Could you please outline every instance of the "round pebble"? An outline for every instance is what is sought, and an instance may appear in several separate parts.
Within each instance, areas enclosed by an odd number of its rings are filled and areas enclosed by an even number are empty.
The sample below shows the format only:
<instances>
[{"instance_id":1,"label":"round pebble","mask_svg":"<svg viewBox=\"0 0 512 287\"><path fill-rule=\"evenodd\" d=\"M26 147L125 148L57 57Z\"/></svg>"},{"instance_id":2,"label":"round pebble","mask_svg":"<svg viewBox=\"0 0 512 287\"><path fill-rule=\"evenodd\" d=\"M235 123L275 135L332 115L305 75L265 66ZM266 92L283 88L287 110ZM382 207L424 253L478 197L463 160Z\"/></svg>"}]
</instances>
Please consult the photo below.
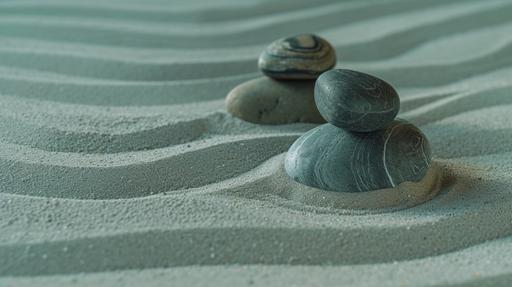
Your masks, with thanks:
<instances>
[{"instance_id":1,"label":"round pebble","mask_svg":"<svg viewBox=\"0 0 512 287\"><path fill-rule=\"evenodd\" d=\"M317 110L314 100L314 81L303 81L299 82L295 81L278 81L265 77L261 77L241 84L231 90L226 99L226 103L228 112L237 117L249 122L261 124L283 124L297 122L324 123L325 121Z\"/></svg>"},{"instance_id":2,"label":"round pebble","mask_svg":"<svg viewBox=\"0 0 512 287\"><path fill-rule=\"evenodd\" d=\"M338 127L352 131L359 132L369 132L377 130L383 127L392 121L396 116L399 110L400 104L399 96L393 87L383 80L367 74L355 71L343 69L336 69L324 73L317 79L315 87L315 101L319 111L328 122Z\"/></svg>"},{"instance_id":3,"label":"round pebble","mask_svg":"<svg viewBox=\"0 0 512 287\"><path fill-rule=\"evenodd\" d=\"M431 156L429 143L421 131L413 125L403 120L395 120L382 129L371 133L355 133L340 129L328 123L320 126L309 131L294 142L290 148L285 158L285 169L288 175L296 181L306 185L330 191L345 192L361 192L379 189L395 187L405 181L416 182L422 180L430 166Z\"/></svg>"},{"instance_id":4,"label":"round pebble","mask_svg":"<svg viewBox=\"0 0 512 287\"><path fill-rule=\"evenodd\" d=\"M263 51L259 58L258 65L261 71L268 76L277 79L316 79L321 73L334 67L336 63L336 56L333 47L324 39L312 34L302 34L291 37L280 39L273 42Z\"/></svg>"}]
</instances>

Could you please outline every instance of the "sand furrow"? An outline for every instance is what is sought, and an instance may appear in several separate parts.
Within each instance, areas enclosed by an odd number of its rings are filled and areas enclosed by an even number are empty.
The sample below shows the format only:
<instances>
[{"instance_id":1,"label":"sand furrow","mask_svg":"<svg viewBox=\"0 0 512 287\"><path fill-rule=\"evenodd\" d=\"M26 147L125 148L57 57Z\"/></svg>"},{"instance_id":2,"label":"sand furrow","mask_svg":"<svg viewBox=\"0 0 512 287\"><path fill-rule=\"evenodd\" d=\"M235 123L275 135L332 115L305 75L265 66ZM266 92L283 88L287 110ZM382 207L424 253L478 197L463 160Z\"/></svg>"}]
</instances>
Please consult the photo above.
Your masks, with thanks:
<instances>
[{"instance_id":1,"label":"sand furrow","mask_svg":"<svg viewBox=\"0 0 512 287\"><path fill-rule=\"evenodd\" d=\"M297 10L306 9L320 5L324 5L334 2L330 0L324 0L313 3L306 1L294 1L292 6L289 1L282 1L278 3L272 3L244 1L225 1L226 3L213 2L209 3L199 2L188 6L175 2L152 3L145 1L138 3L130 3L125 1L121 3L98 1L89 1L85 2L71 1L4 1L0 3L1 10L0 14L11 15L15 14L32 15L67 15L81 17L85 16L115 19L129 19L150 22L164 22L178 23L182 22L205 23L228 21L268 15L269 13L276 14ZM345 1L350 5L350 1Z\"/></svg>"},{"instance_id":2,"label":"sand furrow","mask_svg":"<svg viewBox=\"0 0 512 287\"><path fill-rule=\"evenodd\" d=\"M155 150L115 154L88 154L50 152L13 144L1 143L0 168L6 171L0 175L1 183L0 192L49 197L57 197L91 199L106 199L139 197L179 189L197 187L244 173L274 155L286 151L299 134L291 135L281 134L268 136L262 135L250 137L213 137L207 140ZM199 160L206 157L213 159L207 163Z\"/></svg>"},{"instance_id":3,"label":"sand furrow","mask_svg":"<svg viewBox=\"0 0 512 287\"><path fill-rule=\"evenodd\" d=\"M75 27L87 27L100 29L127 30L135 32L142 32L151 34L156 33L168 35L175 35L218 36L232 34L238 34L242 32L253 33L255 37L264 36L263 29L270 27L274 29L282 27L300 29L308 21L307 29L317 30L342 24L372 19L376 16L382 17L387 15L413 11L445 4L463 2L459 0L454 0L442 2L438 1L417 1L390 0L380 3L376 1L372 3L351 1L353 2L331 3L327 5L316 5L303 10L295 11L284 11L275 15L271 14L255 18L248 17L237 21L230 21L226 23L208 23L204 24L192 23L180 23L172 22L172 25L164 26L160 23L153 23L147 20L139 21L133 18L122 19L94 17L83 17L87 15L61 16L50 16L43 13L39 15L30 15L30 9L28 14L11 13L5 15L0 19L4 23L36 23L46 25L61 25ZM342 20L333 21L333 15L338 15ZM3 13L7 13L10 9L6 9Z\"/></svg>"},{"instance_id":4,"label":"sand furrow","mask_svg":"<svg viewBox=\"0 0 512 287\"><path fill-rule=\"evenodd\" d=\"M183 50L159 48L141 49L143 48L110 47L85 44L54 43L42 40L31 40L9 37L0 37L0 50L8 53L39 54L50 56L63 56L111 61L126 62L136 64L181 64L190 63L190 64L246 61L250 59L254 60L264 45L258 45L246 47L230 47L230 53L223 53L223 48L206 48L199 50ZM491 53L509 43L511 39L509 34L511 23L505 23L501 25L472 29L468 31L447 37L443 37L427 41L399 56L388 59L383 59L378 61L349 63L356 64L360 67L391 67L414 66L433 64L446 64L466 61ZM459 53L455 54L451 53L452 49L456 49ZM347 63L346 59L342 58L341 65Z\"/></svg>"},{"instance_id":5,"label":"sand furrow","mask_svg":"<svg viewBox=\"0 0 512 287\"><path fill-rule=\"evenodd\" d=\"M33 39L39 39L77 43L81 43L120 47L136 47L145 48L156 47L179 48L183 49L205 47L237 47L258 44L295 31L302 25L307 25L307 31L320 30L348 18L348 27L325 34L328 38L344 40L343 34L354 33L362 24L356 25L351 23L359 21L349 15L365 15L368 11L363 11L359 14L353 11L347 11L345 17L339 13L334 13L330 15L319 15L320 21L312 21L316 19L299 19L294 23L287 22L281 26L273 25L271 30L266 27L251 32L246 31L224 35L202 35L198 36L190 35L168 35L155 33L130 31L125 29L117 30L102 28L64 26L57 23L50 24L39 21L34 23L5 21L1 25L5 28L0 31L0 35ZM340 51L346 51L349 60L353 60L356 53L365 44L352 44L352 46L346 46L354 41L367 42L381 38L388 43L395 40L385 36L389 34L402 34L409 29L411 34L417 34L416 30L425 25L423 33L418 35L450 35L446 33L460 32L471 27L474 22L468 19L492 13L493 17L489 17L489 25L501 23L510 19L506 16L509 11L506 1L500 0L495 0L482 3L470 2L464 6L452 4L445 7L432 8L421 11L425 4L429 6L435 6L426 1L402 3L396 7L403 7L411 6L420 10L415 18L425 18L424 23L420 22L420 27L401 27L395 24L395 28L384 30L380 33L372 33L363 40L352 39L349 43L344 42L345 46L340 46L337 40L332 40ZM454 18L460 22L458 30L454 31L444 31L426 24L437 23L444 19ZM378 27L387 27L379 22L379 17L370 20L360 21ZM399 17L389 17L396 22L404 21ZM314 27L315 23L323 24L323 27ZM443 17L438 17L439 11L443 11ZM370 11L381 12L372 7ZM391 46L386 51L393 51ZM438 4L445 2L433 1ZM393 13L397 8L390 9ZM256 37L259 33L263 37ZM450 0L454 2L461 0ZM459 21L457 17L462 17ZM404 12L406 16L411 17ZM381 45L385 43L377 43Z\"/></svg>"},{"instance_id":6,"label":"sand furrow","mask_svg":"<svg viewBox=\"0 0 512 287\"><path fill-rule=\"evenodd\" d=\"M146 106L180 104L223 99L228 92L236 85L246 80L256 77L258 74L253 74L215 79L208 79L166 82L145 83L141 82L119 82L60 77L56 75L25 70L4 69L0 74L1 92L5 95L12 95L22 98L43 100L67 103L108 106L134 106L139 105ZM402 98L406 103L411 96L421 99L420 103L429 104L429 98L440 94L451 95L466 90L473 85L478 85L478 90L498 88L504 85L508 85L506 81L512 74L512 69L505 68L466 78L444 86L434 87L422 87L419 93L407 88L398 87Z\"/></svg>"},{"instance_id":7,"label":"sand furrow","mask_svg":"<svg viewBox=\"0 0 512 287\"><path fill-rule=\"evenodd\" d=\"M12 67L24 69L31 69L87 78L110 79L115 80L152 82L208 78L218 78L243 74L257 73L257 65L254 59L231 61L224 61L204 63L203 62L191 63L139 63L128 61L118 61L112 60L84 58L75 56L69 56L13 52L0 51L0 55L3 59L1 63L5 67Z\"/></svg>"},{"instance_id":8,"label":"sand furrow","mask_svg":"<svg viewBox=\"0 0 512 287\"><path fill-rule=\"evenodd\" d=\"M400 114L400 116L421 125L423 125L434 122L463 113L470 111L484 109L489 107L505 105L512 103L512 99L510 95L512 88L511 86L491 88L478 91L466 92L458 93L438 99L432 99L432 101L424 103L424 105ZM483 120L489 116L485 113L482 116ZM505 117L499 122L507 122L507 118Z\"/></svg>"},{"instance_id":9,"label":"sand furrow","mask_svg":"<svg viewBox=\"0 0 512 287\"><path fill-rule=\"evenodd\" d=\"M71 285L88 286L124 286L129 283L151 287L161 286L160 282L155 282L153 278L159 278L164 282L172 282L178 285L197 286L205 286L204 281L210 285L223 286L234 284L238 286L259 285L272 287L282 286L282 281L297 286L313 285L320 282L330 286L371 286L394 287L401 285L412 285L420 281L432 287L507 286L512 279L511 267L507 257L502 255L512 252L511 246L512 238L510 237L478 245L473 247L439 256L390 264L378 264L335 266L305 266L259 265L197 266L149 269L144 272L133 270L102 272L85 274L79 277L71 275L37 276L39 286ZM0 280L3 283L21 287L34 285L32 279L24 277L8 277ZM482 274L482 270L489 270L487 274ZM478 260L482 258L489 258L489 260Z\"/></svg>"},{"instance_id":10,"label":"sand furrow","mask_svg":"<svg viewBox=\"0 0 512 287\"><path fill-rule=\"evenodd\" d=\"M55 43L42 40L32 40L9 37L0 37L0 51L8 53L30 54L48 56L76 57L78 59L113 61L147 65L154 64L203 64L223 62L241 62L255 59L264 45L260 44L246 47L230 47L230 53L223 53L224 48L207 48L199 50L185 50L158 48L142 48L110 47L85 44ZM505 23L500 25L482 28L478 27L459 34L433 39L425 42L414 48L409 50L398 56L377 61L348 63L357 65L361 67L392 67L415 66L433 64L444 64L461 62L480 57L486 54L490 54L499 49L511 41L510 31L512 24ZM458 54L450 53L451 49L458 49ZM342 58L340 64L347 63L346 59Z\"/></svg>"},{"instance_id":11,"label":"sand furrow","mask_svg":"<svg viewBox=\"0 0 512 287\"><path fill-rule=\"evenodd\" d=\"M512 107L510 97L510 88L501 94L506 96L508 100L497 100L497 103L486 108L482 107L475 109L468 109L463 112L457 110L448 117L441 117L435 122L429 124L423 127L424 132L428 135L435 134L435 137L430 136L434 154L440 157L447 158L455 158L512 152L512 124L510 120L510 110ZM484 97L489 97L496 94L480 94L480 100ZM454 103L454 106L463 106L468 104L458 100L459 104ZM492 139L493 145L485 144L490 139ZM479 102L476 101L472 104L474 105ZM491 101L496 99L488 99Z\"/></svg>"},{"instance_id":12,"label":"sand furrow","mask_svg":"<svg viewBox=\"0 0 512 287\"><path fill-rule=\"evenodd\" d=\"M12 95L22 98L44 100L68 103L109 106L136 106L163 105L180 104L223 99L233 87L245 81L258 76L257 73L239 76L227 77L219 79L207 79L187 81L143 83L138 83L103 81L95 81L60 78L52 76L50 80L45 79L38 76L31 79L26 77L4 78L0 77L2 95Z\"/></svg>"},{"instance_id":13,"label":"sand furrow","mask_svg":"<svg viewBox=\"0 0 512 287\"><path fill-rule=\"evenodd\" d=\"M16 120L0 117L3 124L0 127L0 135L3 141L49 151L68 152L99 153L114 153L130 151L145 150L161 148L185 143L204 138L208 135L207 131L208 119L199 119L177 122L170 124L153 127L149 127L143 130L113 134L90 131L80 131L80 128L75 131L64 130L47 125L44 126L21 122Z\"/></svg>"},{"instance_id":14,"label":"sand furrow","mask_svg":"<svg viewBox=\"0 0 512 287\"><path fill-rule=\"evenodd\" d=\"M358 69L373 68L419 67L430 65L450 65L468 61L482 57L497 52L512 41L512 35L509 33L512 28L512 23L503 23L505 24L495 26L472 29L466 32L430 40L396 57L374 61L364 62L347 62L348 65L356 65ZM455 49L458 53L452 53Z\"/></svg>"},{"instance_id":15,"label":"sand furrow","mask_svg":"<svg viewBox=\"0 0 512 287\"><path fill-rule=\"evenodd\" d=\"M397 24L404 21L408 21L422 15L405 15L404 19L400 19L396 17L388 19L388 23L374 23L382 26L383 31L377 29L367 35L363 34L363 38L359 40L352 38L345 40L345 43L338 43L334 42L340 58L345 58L351 61L370 61L395 57L426 42L476 29L501 25L510 22L509 16L512 6L507 2L496 2L494 7L488 8L476 5L468 7L466 11L455 6L450 9L443 8L436 11L432 11L430 14L423 12L427 15L419 19L415 25L409 25L405 26ZM343 36L344 32L335 30L331 32L325 30L322 34L326 37L335 39ZM355 27L345 33L354 33L358 29L362 30L365 25L361 25L361 27ZM478 17L478 21L473 20Z\"/></svg>"},{"instance_id":16,"label":"sand furrow","mask_svg":"<svg viewBox=\"0 0 512 287\"><path fill-rule=\"evenodd\" d=\"M381 215L355 216L338 215L338 222L324 222L325 215L314 212L295 212L272 208L276 201L271 199L272 181L258 181L234 185L216 185L219 190L193 196L180 203L171 215L176 220L174 224L180 227L180 218L186 220L186 216L179 212L188 199L203 207L206 218L212 212L218 216L196 226L185 223L188 228L152 229L143 228L129 232L121 230L109 234L104 232L86 237L29 242L24 244L14 243L0 245L0 257L8 264L1 264L0 274L15 276L61 274L81 272L195 265L270 264L313 265L329 263L339 265L389 262L415 259L442 254L480 243L487 240L510 235L510 222L507 215L495 211L510 204L512 199L506 190L511 184L495 176L489 176L485 182L477 179L491 174L487 171L475 168L470 175L460 166L446 162L444 167L452 173L458 174L457 180L447 182L443 193L429 202L410 209ZM65 205L76 205L75 213L85 217L90 211L80 211L89 208L101 212L92 216L99 218L116 210L130 210L134 205L140 209L153 209L155 205L165 205L166 198L149 197L143 202L103 202L100 210L91 202L64 201L50 209L45 202L33 201L35 211L44 208L41 215L58 214L55 209L71 210ZM257 208L252 214L261 213L276 220L272 227L266 227L254 222L241 227L233 219L233 210L228 210L224 213L216 211L233 197L239 197L258 189L259 184L271 187L265 197L262 193L256 202L248 202L244 205L229 207L235 209ZM497 188L493 192L483 195L477 190L489 185ZM280 168L282 157L276 157L270 163L273 169ZM122 220L141 220L134 214L143 210L134 210ZM68 230L68 234L55 235L69 237L82 227L77 226ZM450 228L450 233L436 233L432 230ZM478 232L466 233L467 229L478 226ZM208 201L204 197L216 196L215 201ZM256 253L260 246L266 246L265 251ZM276 178L275 173L270 174L267 168L267 177ZM251 213L234 212L243 217ZM53 261L51 256L57 256L63 260ZM83 262L77 262L73 258L81 258ZM28 270L19 267L28 264ZM19 257L19 261L6 260ZM319 243L311 246L311 240ZM211 238L206 242L200 238ZM419 212L425 216L416 217ZM117 206L112 210L108 205ZM476 188L468 190L468 185ZM478 215L473 211L478 207ZM444 245L436 245L441 240ZM388 242L384 246L378 242ZM484 197L486 204L481 206ZM69 221L79 220L70 217Z\"/></svg>"},{"instance_id":17,"label":"sand furrow","mask_svg":"<svg viewBox=\"0 0 512 287\"><path fill-rule=\"evenodd\" d=\"M151 21L138 21L132 18L122 19L76 16L71 17L39 15L14 14L4 15L0 20L2 23L25 24L37 23L45 25L59 25L73 27L79 27L103 30L139 32L141 33L156 34L164 36L217 36L226 36L230 34L238 34L242 32L254 32L259 38L265 34L257 32L263 29L280 25L284 25L289 26L288 22L295 23L302 19L313 19L323 16L348 11L360 11L372 10L368 7L368 3L352 1L354 2L332 3L328 5L318 5L314 7L310 7L302 11L284 11L274 15L270 14L262 17L249 17L238 20L216 23L181 23L177 22L165 23L155 23ZM408 5L409 9L418 8L414 5ZM404 0L391 0L396 2ZM385 3L384 7L390 4Z\"/></svg>"},{"instance_id":18,"label":"sand furrow","mask_svg":"<svg viewBox=\"0 0 512 287\"><path fill-rule=\"evenodd\" d=\"M396 68L386 68L366 70L366 71L384 78L400 87L427 87L445 85L449 83L469 78L470 77L501 69L510 67L512 63L512 43L510 43L491 54L488 54L481 57L460 63L443 65L432 65L412 67Z\"/></svg>"},{"instance_id":19,"label":"sand furrow","mask_svg":"<svg viewBox=\"0 0 512 287\"><path fill-rule=\"evenodd\" d=\"M314 126L309 124L284 125L277 129L270 126L260 126L245 122L231 116L223 111L224 104L223 100L211 102L182 105L149 107L145 109L137 108L106 108L56 103L48 103L32 100L23 100L4 96L0 108L0 120L4 123L0 127L0 136L4 142L8 142L48 151L65 152L100 153L114 153L162 148L205 139L217 135L254 134L260 132L267 134L278 134L282 132L293 133L301 133ZM184 110L193 109L193 112L183 113Z\"/></svg>"},{"instance_id":20,"label":"sand furrow","mask_svg":"<svg viewBox=\"0 0 512 287\"><path fill-rule=\"evenodd\" d=\"M30 69L69 76L76 76L90 79L117 80L137 82L147 82L174 81L209 78L220 78L241 75L257 74L256 60L231 61L203 63L172 63L168 64L162 63L141 63L83 58L75 56L68 56L0 51L0 56L4 56L2 64L5 68ZM415 66L402 66L374 67L366 65L348 64L339 63L338 66L343 66L354 69L362 70L380 76L401 87L439 86L467 78L471 76L481 74L511 66L512 42L508 43L488 53L459 62L453 63L419 65ZM441 69L445 73L438 73ZM431 75L440 75L435 78ZM427 82L425 76L429 75Z\"/></svg>"},{"instance_id":21,"label":"sand furrow","mask_svg":"<svg viewBox=\"0 0 512 287\"><path fill-rule=\"evenodd\" d=\"M163 61L158 63L107 59L84 57L76 55L59 55L44 53L34 53L29 50L24 52L4 49L0 54L4 56L3 65L19 69L33 69L66 75L92 78L131 81L173 81L190 79L213 78L256 73L257 69L255 62L256 52L250 59L238 60L228 60L212 62L204 62L200 60L196 62L176 63ZM486 72L510 66L510 59L512 45L510 40L504 42L501 38L502 44L485 53L481 53L457 62L451 62L417 65L398 65L392 60L376 65L369 65L353 63L346 65L341 62L337 65L357 69L361 69L381 76L400 86L440 85L466 78L470 75ZM429 75L429 82L424 81L425 75ZM437 73L441 69L448 72ZM437 79L430 75L440 75Z\"/></svg>"}]
</instances>

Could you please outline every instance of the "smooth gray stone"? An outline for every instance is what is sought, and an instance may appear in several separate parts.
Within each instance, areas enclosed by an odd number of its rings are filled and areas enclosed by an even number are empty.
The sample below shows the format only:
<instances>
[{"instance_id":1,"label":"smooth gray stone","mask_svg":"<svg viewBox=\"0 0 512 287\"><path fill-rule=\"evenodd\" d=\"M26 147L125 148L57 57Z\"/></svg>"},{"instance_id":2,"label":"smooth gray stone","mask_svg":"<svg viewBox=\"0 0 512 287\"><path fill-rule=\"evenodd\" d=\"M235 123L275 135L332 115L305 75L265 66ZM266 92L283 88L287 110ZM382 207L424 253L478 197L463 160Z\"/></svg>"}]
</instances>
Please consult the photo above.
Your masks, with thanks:
<instances>
[{"instance_id":1,"label":"smooth gray stone","mask_svg":"<svg viewBox=\"0 0 512 287\"><path fill-rule=\"evenodd\" d=\"M322 116L330 123L338 127L357 132L368 132L378 130L393 120L396 116L400 107L400 102L398 94L392 86L383 80L367 74L355 71L343 69L335 69L324 73L317 79L315 87L315 102Z\"/></svg>"},{"instance_id":2,"label":"smooth gray stone","mask_svg":"<svg viewBox=\"0 0 512 287\"><path fill-rule=\"evenodd\" d=\"M361 192L394 187L405 181L420 181L425 175L430 165L431 157L429 143L421 131L413 125L403 120L394 120L383 129L370 133L363 133L349 132L327 123L309 131L294 142L287 153L284 164L287 174L296 181L306 185L330 191L345 192Z\"/></svg>"},{"instance_id":3,"label":"smooth gray stone","mask_svg":"<svg viewBox=\"0 0 512 287\"><path fill-rule=\"evenodd\" d=\"M318 111L314 101L314 81L279 81L265 77L262 77L245 82L239 85L229 92L226 99L226 104L228 112L237 117L249 122L261 124L284 124L298 122L324 123L325 121Z\"/></svg>"},{"instance_id":4,"label":"smooth gray stone","mask_svg":"<svg viewBox=\"0 0 512 287\"><path fill-rule=\"evenodd\" d=\"M316 79L321 73L334 67L336 63L336 56L334 48L324 39L312 34L302 34L291 37L279 39L271 43L262 53L259 58L258 65L261 71L268 76L277 79Z\"/></svg>"}]
</instances>

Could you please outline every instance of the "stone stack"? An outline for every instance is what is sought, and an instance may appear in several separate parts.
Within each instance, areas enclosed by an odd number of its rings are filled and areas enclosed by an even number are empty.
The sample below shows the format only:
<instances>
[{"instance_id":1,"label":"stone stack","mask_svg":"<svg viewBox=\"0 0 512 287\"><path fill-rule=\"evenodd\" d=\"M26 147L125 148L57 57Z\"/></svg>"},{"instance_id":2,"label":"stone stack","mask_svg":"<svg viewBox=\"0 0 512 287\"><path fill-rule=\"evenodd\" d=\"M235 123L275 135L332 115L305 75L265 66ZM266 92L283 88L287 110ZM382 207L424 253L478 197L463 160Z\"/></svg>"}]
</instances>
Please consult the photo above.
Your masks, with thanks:
<instances>
[{"instance_id":1,"label":"stone stack","mask_svg":"<svg viewBox=\"0 0 512 287\"><path fill-rule=\"evenodd\" d=\"M265 76L241 84L233 89L228 95L226 100L227 110L233 115L246 121L261 124L284 124L296 122L302 122L321 123L325 122L315 105L314 96L315 79L324 72L334 67L336 63L336 57L334 49L326 40L311 34L303 34L281 39L272 42L261 54L258 63L259 68Z\"/></svg>"},{"instance_id":2,"label":"stone stack","mask_svg":"<svg viewBox=\"0 0 512 287\"><path fill-rule=\"evenodd\" d=\"M396 119L400 104L398 94L392 86L383 80L367 74L350 70L337 69L325 72L317 79L314 91L314 98L319 111L328 123L312 129L295 141L288 151L285 160L285 169L288 175L298 182L310 186L330 191L349 192L360 192L393 187L405 181L420 181L425 175L430 165L431 157L429 144L426 138L418 128L404 120Z\"/></svg>"},{"instance_id":3,"label":"stone stack","mask_svg":"<svg viewBox=\"0 0 512 287\"><path fill-rule=\"evenodd\" d=\"M331 70L336 64L335 49L325 40L313 34L303 34L274 41L259 56L258 67L265 76L243 83L236 87L228 94L226 102L228 111L233 115L246 121L261 124L284 124L298 122L327 123L311 130L296 140L287 153L285 160L285 169L288 175L296 181L306 185L330 191L347 192L360 192L393 187L405 181L420 181L426 174L430 166L431 157L429 143L421 131L412 124L400 119L395 119L400 107L399 97L395 89L388 83L374 76L352 70L340 69Z\"/></svg>"}]
</instances>

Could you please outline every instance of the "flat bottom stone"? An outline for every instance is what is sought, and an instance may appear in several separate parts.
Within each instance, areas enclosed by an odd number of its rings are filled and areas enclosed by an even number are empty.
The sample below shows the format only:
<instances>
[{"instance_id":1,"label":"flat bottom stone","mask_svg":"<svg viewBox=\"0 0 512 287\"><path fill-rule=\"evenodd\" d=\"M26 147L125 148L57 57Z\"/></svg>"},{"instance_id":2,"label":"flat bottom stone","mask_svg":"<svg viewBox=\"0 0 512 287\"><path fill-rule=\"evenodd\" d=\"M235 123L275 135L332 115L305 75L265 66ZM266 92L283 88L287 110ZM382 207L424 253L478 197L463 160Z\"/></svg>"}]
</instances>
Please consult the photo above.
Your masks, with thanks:
<instances>
[{"instance_id":1,"label":"flat bottom stone","mask_svg":"<svg viewBox=\"0 0 512 287\"><path fill-rule=\"evenodd\" d=\"M314 99L314 87L315 81L288 81L276 80L266 77L261 77L256 79L248 81L237 86L227 95L226 104L228 112L234 116L249 122L260 124L285 124L298 122L319 123L324 123L325 121L318 111Z\"/></svg>"}]
</instances>

